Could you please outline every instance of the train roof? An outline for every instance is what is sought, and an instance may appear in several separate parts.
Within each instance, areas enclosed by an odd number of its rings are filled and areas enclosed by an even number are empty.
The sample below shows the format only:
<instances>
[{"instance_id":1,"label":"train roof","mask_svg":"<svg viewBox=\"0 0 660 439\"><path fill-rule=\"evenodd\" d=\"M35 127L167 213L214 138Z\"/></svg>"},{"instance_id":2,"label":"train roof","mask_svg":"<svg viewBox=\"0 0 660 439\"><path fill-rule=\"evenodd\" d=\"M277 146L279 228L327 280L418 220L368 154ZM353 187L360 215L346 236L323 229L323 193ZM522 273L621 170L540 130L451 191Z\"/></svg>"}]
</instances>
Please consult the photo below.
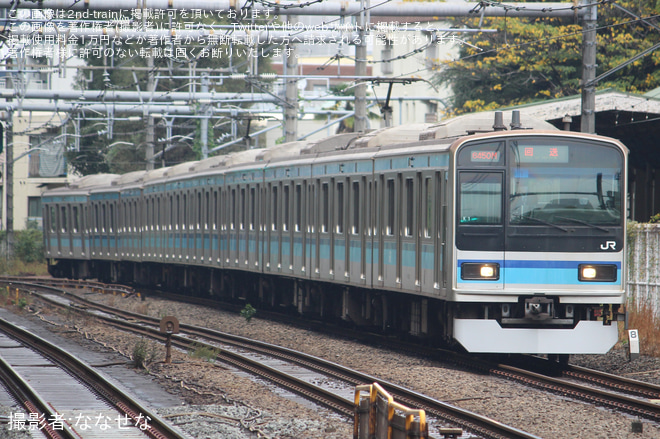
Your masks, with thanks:
<instances>
[{"instance_id":1,"label":"train roof","mask_svg":"<svg viewBox=\"0 0 660 439\"><path fill-rule=\"evenodd\" d=\"M437 123L428 125L430 126L419 134L418 140L442 139L457 138L463 136L479 133L494 132L498 123L496 119L498 113L503 116L502 112L491 111L472 114L463 115L441 121ZM527 130L531 129L538 130L544 130L559 131L555 126L543 120L527 116L522 120L518 119L520 126L515 129ZM499 129L504 132L507 128L502 117ZM514 121L515 116L512 113L512 121L509 128L513 129L516 124Z\"/></svg>"},{"instance_id":2,"label":"train roof","mask_svg":"<svg viewBox=\"0 0 660 439\"><path fill-rule=\"evenodd\" d=\"M182 175L189 174L193 171L194 167L199 161L194 161L192 162L184 162L168 168L163 175L168 178L170 178Z\"/></svg>"},{"instance_id":3,"label":"train roof","mask_svg":"<svg viewBox=\"0 0 660 439\"><path fill-rule=\"evenodd\" d=\"M120 175L114 174L96 174L92 175L84 176L70 183L69 187L73 189L88 189L98 187L110 186L116 181L120 178Z\"/></svg>"},{"instance_id":4,"label":"train roof","mask_svg":"<svg viewBox=\"0 0 660 439\"><path fill-rule=\"evenodd\" d=\"M76 189L94 191L112 186L122 187L149 184L193 174L205 174L217 169L221 172L236 167L243 167L251 165L259 167L285 160L318 160L344 151L352 156L364 149L364 153L373 155L390 154L394 151L400 149L432 147L436 150L447 149L453 140L463 136L509 129L504 123L502 112L484 112L459 116L434 123L409 124L379 129L364 133L346 133L338 134L316 141L295 141L260 149L252 149L213 157L199 161L182 163L174 166L147 171L136 171L122 175L108 174L101 174L85 176L69 184L69 190ZM518 112L511 115L510 129L558 131L556 127L542 120L526 116L520 121ZM443 149L437 143L429 144L429 140L448 144Z\"/></svg>"},{"instance_id":5,"label":"train roof","mask_svg":"<svg viewBox=\"0 0 660 439\"><path fill-rule=\"evenodd\" d=\"M398 144L417 142L421 133L430 128L433 124L425 123L420 123L416 124L409 124L392 127L382 128L368 133L356 139L349 148L350 149L373 147L380 147Z\"/></svg>"},{"instance_id":6,"label":"train roof","mask_svg":"<svg viewBox=\"0 0 660 439\"><path fill-rule=\"evenodd\" d=\"M256 155L255 160L258 161L270 162L272 160L276 160L285 157L289 157L299 155L302 149L307 146L310 142L302 140L304 141L296 141L284 143L260 150L260 152Z\"/></svg>"},{"instance_id":7,"label":"train roof","mask_svg":"<svg viewBox=\"0 0 660 439\"><path fill-rule=\"evenodd\" d=\"M127 185L141 183L149 171L140 170L142 171L135 171L123 174L117 179L112 184L122 186Z\"/></svg>"}]
</instances>

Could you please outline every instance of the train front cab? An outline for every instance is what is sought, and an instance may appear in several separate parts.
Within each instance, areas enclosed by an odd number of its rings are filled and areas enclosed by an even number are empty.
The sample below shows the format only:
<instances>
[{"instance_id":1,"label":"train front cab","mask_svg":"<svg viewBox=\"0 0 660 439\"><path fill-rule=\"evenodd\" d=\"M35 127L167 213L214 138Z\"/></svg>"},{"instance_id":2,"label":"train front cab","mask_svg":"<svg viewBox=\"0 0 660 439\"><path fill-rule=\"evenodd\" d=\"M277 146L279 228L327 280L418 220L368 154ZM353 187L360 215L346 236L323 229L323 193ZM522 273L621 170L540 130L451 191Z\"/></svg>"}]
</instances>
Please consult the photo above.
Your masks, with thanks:
<instances>
[{"instance_id":1,"label":"train front cab","mask_svg":"<svg viewBox=\"0 0 660 439\"><path fill-rule=\"evenodd\" d=\"M469 352L530 353L545 354L606 353L618 340L617 317L624 318L616 312L625 301L625 220L626 148L615 140L575 134L515 132L496 138L486 136L455 146L454 203L454 273L452 299L456 304L454 318L454 336Z\"/></svg>"}]
</instances>

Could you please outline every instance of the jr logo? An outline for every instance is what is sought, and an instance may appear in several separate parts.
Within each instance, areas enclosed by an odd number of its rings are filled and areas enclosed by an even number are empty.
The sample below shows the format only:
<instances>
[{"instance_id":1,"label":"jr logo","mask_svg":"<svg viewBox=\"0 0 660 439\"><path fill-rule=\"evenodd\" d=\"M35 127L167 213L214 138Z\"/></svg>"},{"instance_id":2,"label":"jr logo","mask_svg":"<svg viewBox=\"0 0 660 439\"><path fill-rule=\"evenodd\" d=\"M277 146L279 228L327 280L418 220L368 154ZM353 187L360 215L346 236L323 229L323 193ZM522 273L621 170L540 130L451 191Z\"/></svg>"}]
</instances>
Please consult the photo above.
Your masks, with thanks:
<instances>
[{"instance_id":1,"label":"jr logo","mask_svg":"<svg viewBox=\"0 0 660 439\"><path fill-rule=\"evenodd\" d=\"M602 250L606 250L610 249L612 250L616 250L616 241L606 241L606 243L600 245L600 249Z\"/></svg>"}]
</instances>

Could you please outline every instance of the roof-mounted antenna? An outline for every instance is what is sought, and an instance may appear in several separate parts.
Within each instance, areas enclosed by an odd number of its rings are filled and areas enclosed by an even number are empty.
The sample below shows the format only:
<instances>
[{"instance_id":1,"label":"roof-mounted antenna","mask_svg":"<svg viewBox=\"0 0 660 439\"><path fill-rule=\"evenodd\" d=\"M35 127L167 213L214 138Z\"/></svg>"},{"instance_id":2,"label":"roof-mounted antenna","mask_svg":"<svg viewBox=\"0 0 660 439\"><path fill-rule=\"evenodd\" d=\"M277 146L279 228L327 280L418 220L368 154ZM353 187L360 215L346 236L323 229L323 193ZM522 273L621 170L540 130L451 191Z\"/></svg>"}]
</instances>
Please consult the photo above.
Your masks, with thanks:
<instances>
[{"instance_id":1,"label":"roof-mounted antenna","mask_svg":"<svg viewBox=\"0 0 660 439\"><path fill-rule=\"evenodd\" d=\"M496 131L503 131L507 129L503 122L503 113L500 111L495 111L495 116L493 128Z\"/></svg>"},{"instance_id":2,"label":"roof-mounted antenna","mask_svg":"<svg viewBox=\"0 0 660 439\"><path fill-rule=\"evenodd\" d=\"M513 110L512 113L512 120L510 125L512 130L517 130L522 128L522 126L520 118L520 111L518 110Z\"/></svg>"}]
</instances>

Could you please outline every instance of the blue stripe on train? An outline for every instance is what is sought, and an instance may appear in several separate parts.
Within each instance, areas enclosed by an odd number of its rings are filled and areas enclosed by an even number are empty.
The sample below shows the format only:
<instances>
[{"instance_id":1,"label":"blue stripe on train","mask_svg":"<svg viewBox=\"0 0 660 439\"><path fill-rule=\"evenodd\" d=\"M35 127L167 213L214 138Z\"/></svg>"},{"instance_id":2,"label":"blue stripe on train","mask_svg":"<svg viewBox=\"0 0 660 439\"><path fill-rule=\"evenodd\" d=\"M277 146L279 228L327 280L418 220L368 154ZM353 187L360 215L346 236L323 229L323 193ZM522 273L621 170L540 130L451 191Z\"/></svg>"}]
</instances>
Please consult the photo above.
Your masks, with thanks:
<instances>
[{"instance_id":1,"label":"blue stripe on train","mask_svg":"<svg viewBox=\"0 0 660 439\"><path fill-rule=\"evenodd\" d=\"M500 264L500 280L508 284L562 285L600 284L609 285L621 285L621 261L555 261L533 260L509 260L505 261L481 260L459 260L457 266L457 279L458 283L493 282L491 281L467 281L461 279L461 264L465 262L495 262ZM617 282L579 282L577 271L580 264L592 264L613 264L617 266Z\"/></svg>"}]
</instances>

